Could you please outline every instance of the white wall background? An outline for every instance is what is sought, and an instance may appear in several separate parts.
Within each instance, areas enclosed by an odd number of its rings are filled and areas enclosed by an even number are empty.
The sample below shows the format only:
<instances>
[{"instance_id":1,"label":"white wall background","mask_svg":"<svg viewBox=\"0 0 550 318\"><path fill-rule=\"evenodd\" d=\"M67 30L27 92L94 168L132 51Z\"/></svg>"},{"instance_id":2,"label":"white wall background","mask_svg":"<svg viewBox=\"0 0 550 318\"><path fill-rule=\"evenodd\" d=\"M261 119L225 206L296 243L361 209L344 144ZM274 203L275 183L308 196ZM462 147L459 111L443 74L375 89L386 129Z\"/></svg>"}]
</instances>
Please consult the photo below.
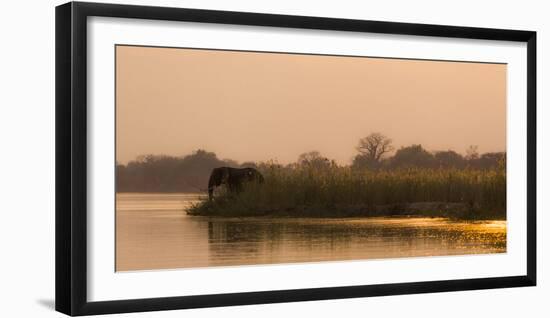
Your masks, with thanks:
<instances>
[{"instance_id":1,"label":"white wall background","mask_svg":"<svg viewBox=\"0 0 550 318\"><path fill-rule=\"evenodd\" d=\"M63 1L48 1L29 0L8 2L2 8L0 17L0 177L0 317L59 317L64 316L53 310L54 294L54 7ZM550 112L544 106L550 102L549 84L550 26L546 1L479 1L471 0L451 1L425 0L351 1L267 0L263 1L245 0L206 0L120 1L110 0L118 3L149 4L182 7L334 17L501 28L537 30L538 36L538 162L539 286L532 288L523 288L416 295L235 307L120 315L115 317L178 317L184 314L188 317L272 317L310 315L318 317L345 316L353 317L366 316L451 317L482 316L511 317L526 316L541 317L549 315L550 278L547 270L549 235L544 230L550 219L545 215L550 206L550 197L547 192L550 170L541 164L550 160L550 143L543 141L550 137L550 126L544 125L550 118Z\"/></svg>"}]
</instances>

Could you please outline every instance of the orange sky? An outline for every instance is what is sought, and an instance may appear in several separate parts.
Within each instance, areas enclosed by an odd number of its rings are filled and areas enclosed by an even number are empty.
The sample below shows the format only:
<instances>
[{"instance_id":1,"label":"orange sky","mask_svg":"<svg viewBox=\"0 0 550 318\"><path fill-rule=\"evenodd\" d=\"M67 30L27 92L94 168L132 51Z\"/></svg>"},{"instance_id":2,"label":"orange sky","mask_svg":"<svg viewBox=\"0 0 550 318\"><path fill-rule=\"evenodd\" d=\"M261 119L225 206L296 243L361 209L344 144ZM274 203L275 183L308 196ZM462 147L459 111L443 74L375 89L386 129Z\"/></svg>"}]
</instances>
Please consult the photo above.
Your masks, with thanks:
<instances>
[{"instance_id":1,"label":"orange sky","mask_svg":"<svg viewBox=\"0 0 550 318\"><path fill-rule=\"evenodd\" d=\"M219 157L243 161L277 160L281 163L294 162L301 153L316 150L342 164L348 164L355 154L358 140L372 132L380 132L392 138L396 148L418 142L429 150L454 150L463 154L469 145L478 145L479 152L504 151L506 146L506 65L389 59L223 51L117 46L117 89L116 93L117 131L117 162L125 163L143 154L186 155L199 148L215 152Z\"/></svg>"}]
</instances>

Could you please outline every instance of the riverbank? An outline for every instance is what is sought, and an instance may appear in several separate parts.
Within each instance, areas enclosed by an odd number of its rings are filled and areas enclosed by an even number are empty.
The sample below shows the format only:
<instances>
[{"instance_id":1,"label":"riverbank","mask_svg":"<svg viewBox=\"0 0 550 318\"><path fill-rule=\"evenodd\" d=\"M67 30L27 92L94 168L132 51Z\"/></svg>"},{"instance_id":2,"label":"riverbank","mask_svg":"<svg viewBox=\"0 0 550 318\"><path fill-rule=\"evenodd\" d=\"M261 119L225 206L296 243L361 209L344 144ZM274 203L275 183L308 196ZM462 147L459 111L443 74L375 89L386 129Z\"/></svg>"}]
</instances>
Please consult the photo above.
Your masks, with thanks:
<instances>
[{"instance_id":1,"label":"riverbank","mask_svg":"<svg viewBox=\"0 0 550 318\"><path fill-rule=\"evenodd\" d=\"M186 214L198 216L225 217L287 217L302 218L306 217L313 218L344 218L367 217L440 217L461 220L505 220L505 213L501 213L497 211L482 211L463 203L429 202L404 203L366 206L356 205L338 205L326 207L320 206L299 206L276 209L266 207L253 210L247 209L237 210L226 207L217 203L207 202L203 202L188 209Z\"/></svg>"},{"instance_id":2,"label":"riverbank","mask_svg":"<svg viewBox=\"0 0 550 318\"><path fill-rule=\"evenodd\" d=\"M263 184L250 183L245 185L240 193L229 193L222 191L217 192L212 201L203 200L186 210L191 215L241 217L255 216L308 217L358 217L407 215L418 216L433 216L460 219L506 219L506 175L503 167L489 170L457 169L406 169L387 171L358 171L344 167L330 167L323 169L299 168L282 168L273 166L261 171L265 179Z\"/></svg>"}]
</instances>

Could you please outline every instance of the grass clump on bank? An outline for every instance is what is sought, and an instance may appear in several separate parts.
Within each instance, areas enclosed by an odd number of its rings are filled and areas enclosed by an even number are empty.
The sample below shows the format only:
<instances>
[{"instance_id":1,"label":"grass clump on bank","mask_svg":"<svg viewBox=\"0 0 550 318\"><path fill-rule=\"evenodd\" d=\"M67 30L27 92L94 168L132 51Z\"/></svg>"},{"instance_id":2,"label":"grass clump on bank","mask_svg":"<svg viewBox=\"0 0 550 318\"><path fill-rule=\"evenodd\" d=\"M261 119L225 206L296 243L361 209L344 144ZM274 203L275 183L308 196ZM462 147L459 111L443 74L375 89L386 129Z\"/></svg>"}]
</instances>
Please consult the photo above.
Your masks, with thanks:
<instances>
[{"instance_id":1,"label":"grass clump on bank","mask_svg":"<svg viewBox=\"0 0 550 318\"><path fill-rule=\"evenodd\" d=\"M188 210L189 215L197 215L235 217L260 216L304 217L357 217L402 215L439 216L464 219L506 219L506 176L504 167L483 170L447 168L434 169L430 168L417 168L375 171L354 169L350 167L330 166L322 169L306 166L282 167L275 165L264 165L259 168L266 181L262 184L248 183L239 194L223 192L216 195L212 201L205 199Z\"/></svg>"}]
</instances>

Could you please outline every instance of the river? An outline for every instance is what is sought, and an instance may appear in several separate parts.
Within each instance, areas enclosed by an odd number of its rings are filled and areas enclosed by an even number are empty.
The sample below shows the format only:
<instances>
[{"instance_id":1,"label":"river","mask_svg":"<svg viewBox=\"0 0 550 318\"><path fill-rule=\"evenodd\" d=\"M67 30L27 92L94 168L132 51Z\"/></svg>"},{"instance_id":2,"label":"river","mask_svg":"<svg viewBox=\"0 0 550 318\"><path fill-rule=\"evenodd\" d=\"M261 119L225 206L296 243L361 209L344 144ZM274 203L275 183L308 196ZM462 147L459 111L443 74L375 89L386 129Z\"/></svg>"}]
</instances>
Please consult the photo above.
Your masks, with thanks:
<instances>
[{"instance_id":1,"label":"river","mask_svg":"<svg viewBox=\"0 0 550 318\"><path fill-rule=\"evenodd\" d=\"M473 254L506 252L506 221L453 221L442 218L400 218L387 217L365 218L224 218L193 216L186 215L185 209L202 198L197 194L159 194L119 193L116 197L116 271L123 271L243 265L329 261Z\"/></svg>"}]
</instances>

